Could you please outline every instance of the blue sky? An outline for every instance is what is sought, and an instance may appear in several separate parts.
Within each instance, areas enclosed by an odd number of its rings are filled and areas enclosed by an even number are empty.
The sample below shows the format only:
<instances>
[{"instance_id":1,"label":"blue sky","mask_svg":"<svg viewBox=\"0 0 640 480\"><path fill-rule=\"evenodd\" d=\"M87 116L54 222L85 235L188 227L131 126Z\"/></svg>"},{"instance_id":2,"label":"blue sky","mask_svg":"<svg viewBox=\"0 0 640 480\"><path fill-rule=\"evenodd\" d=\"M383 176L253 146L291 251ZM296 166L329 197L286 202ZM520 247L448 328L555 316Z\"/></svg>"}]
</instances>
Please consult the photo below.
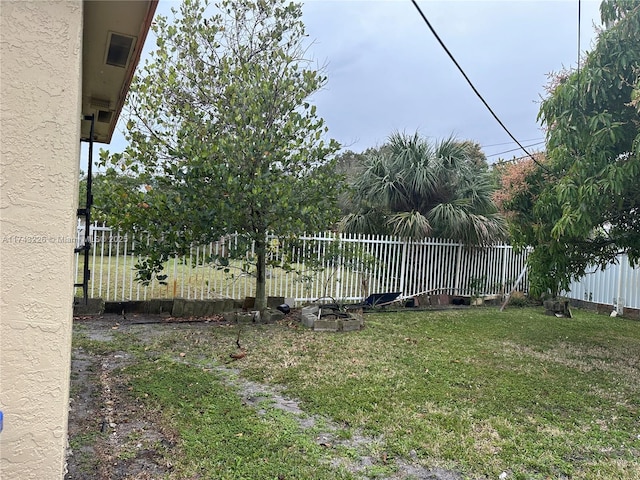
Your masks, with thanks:
<instances>
[{"instance_id":1,"label":"blue sky","mask_svg":"<svg viewBox=\"0 0 640 480\"><path fill-rule=\"evenodd\" d=\"M339 141L344 147L358 152L383 143L388 135L395 131L417 132L435 140L453 135L480 143L490 161L522 155L513 141L494 119L474 93L428 29L410 0L311 0L304 3L303 18L312 43L309 53L324 68L328 78L327 86L313 96L312 101L329 127L329 136ZM548 74L576 64L578 52L578 0L504 0L498 1L474 0L424 1L418 2L425 15L478 90L514 136L533 151L543 148L544 133L536 119ZM594 25L599 25L599 1L582 0L581 5L581 51L589 50L595 37ZM124 150L125 145L122 133L117 131L110 145L96 145L115 152ZM176 1L160 0L157 13L170 16L170 9L179 5ZM86 170L86 145L80 167ZM154 43L150 35L147 41L147 49Z\"/></svg>"}]
</instances>

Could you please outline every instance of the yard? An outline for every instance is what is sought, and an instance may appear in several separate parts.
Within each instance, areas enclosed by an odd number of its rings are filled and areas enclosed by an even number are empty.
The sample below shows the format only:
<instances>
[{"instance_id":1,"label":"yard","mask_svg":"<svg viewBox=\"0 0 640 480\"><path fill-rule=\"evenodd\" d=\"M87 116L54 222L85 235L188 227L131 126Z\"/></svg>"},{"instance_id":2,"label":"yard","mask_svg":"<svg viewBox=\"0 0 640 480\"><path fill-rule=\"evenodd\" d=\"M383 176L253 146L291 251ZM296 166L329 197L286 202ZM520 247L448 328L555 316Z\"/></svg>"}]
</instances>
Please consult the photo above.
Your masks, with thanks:
<instances>
[{"instance_id":1,"label":"yard","mask_svg":"<svg viewBox=\"0 0 640 480\"><path fill-rule=\"evenodd\" d=\"M363 331L337 334L311 331L299 325L294 314L274 325L229 325L215 320L174 324L161 318L138 317L125 321L117 316L75 320L74 351L69 432L72 452L67 479L107 478L316 479L352 478L517 479L640 479L640 322L575 311L573 320L544 316L541 308L509 308L501 313L494 306L455 310L369 313ZM247 355L235 361L230 355L238 353L237 341Z\"/></svg>"}]
</instances>

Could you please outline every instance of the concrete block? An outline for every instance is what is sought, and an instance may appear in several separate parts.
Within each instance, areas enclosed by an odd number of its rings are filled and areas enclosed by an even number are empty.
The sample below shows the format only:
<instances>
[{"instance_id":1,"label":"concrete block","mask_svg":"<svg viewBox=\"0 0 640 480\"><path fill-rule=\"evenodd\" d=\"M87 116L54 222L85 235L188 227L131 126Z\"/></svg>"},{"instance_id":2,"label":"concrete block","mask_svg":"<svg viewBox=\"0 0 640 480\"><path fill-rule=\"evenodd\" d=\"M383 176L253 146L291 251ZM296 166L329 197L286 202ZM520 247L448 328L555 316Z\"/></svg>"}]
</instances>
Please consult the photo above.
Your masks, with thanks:
<instances>
[{"instance_id":1,"label":"concrete block","mask_svg":"<svg viewBox=\"0 0 640 480\"><path fill-rule=\"evenodd\" d=\"M255 302L255 297L245 297L242 307L243 310L250 310L254 308Z\"/></svg>"},{"instance_id":2,"label":"concrete block","mask_svg":"<svg viewBox=\"0 0 640 480\"><path fill-rule=\"evenodd\" d=\"M267 307L275 309L276 308L280 305L286 302L284 297L273 297L269 296L268 298L267 296Z\"/></svg>"},{"instance_id":3,"label":"concrete block","mask_svg":"<svg viewBox=\"0 0 640 480\"><path fill-rule=\"evenodd\" d=\"M450 296L447 294L440 294L436 296L438 305L446 305L450 304Z\"/></svg>"},{"instance_id":4,"label":"concrete block","mask_svg":"<svg viewBox=\"0 0 640 480\"><path fill-rule=\"evenodd\" d=\"M316 331L327 331L334 332L339 331L341 325L341 321L336 319L327 320L321 319L317 319L314 323L313 329Z\"/></svg>"},{"instance_id":5,"label":"concrete block","mask_svg":"<svg viewBox=\"0 0 640 480\"><path fill-rule=\"evenodd\" d=\"M221 307L223 312L236 310L241 308L241 306L237 306L236 301L232 299L224 298L226 299L222 299L222 307Z\"/></svg>"},{"instance_id":6,"label":"concrete block","mask_svg":"<svg viewBox=\"0 0 640 480\"><path fill-rule=\"evenodd\" d=\"M206 309L206 305L203 301L197 300L189 300L188 302L191 306L191 316L197 317L201 317L205 315Z\"/></svg>"},{"instance_id":7,"label":"concrete block","mask_svg":"<svg viewBox=\"0 0 640 480\"><path fill-rule=\"evenodd\" d=\"M173 307L171 313L173 317L182 317L184 313L184 310L186 299L182 298L175 298L173 302Z\"/></svg>"},{"instance_id":8,"label":"concrete block","mask_svg":"<svg viewBox=\"0 0 640 480\"><path fill-rule=\"evenodd\" d=\"M317 315L319 311L319 306L317 305L308 305L310 306L306 306L301 309L301 313L304 314L306 313L313 314Z\"/></svg>"},{"instance_id":9,"label":"concrete block","mask_svg":"<svg viewBox=\"0 0 640 480\"><path fill-rule=\"evenodd\" d=\"M148 313L153 314L160 314L171 313L173 310L173 300L167 299L152 299L148 301L149 306L148 307Z\"/></svg>"},{"instance_id":10,"label":"concrete block","mask_svg":"<svg viewBox=\"0 0 640 480\"><path fill-rule=\"evenodd\" d=\"M301 314L301 320L303 324L304 325L309 328L313 328L315 322L317 318L317 314L311 314L307 313L305 314Z\"/></svg>"},{"instance_id":11,"label":"concrete block","mask_svg":"<svg viewBox=\"0 0 640 480\"><path fill-rule=\"evenodd\" d=\"M301 320L304 325L309 328L313 328L315 322L318 317L319 309L319 305L312 305L301 308Z\"/></svg>"},{"instance_id":12,"label":"concrete block","mask_svg":"<svg viewBox=\"0 0 640 480\"><path fill-rule=\"evenodd\" d=\"M358 320L360 324L361 329L364 325L365 316L363 310L361 309L349 312L351 317L352 318Z\"/></svg>"},{"instance_id":13,"label":"concrete block","mask_svg":"<svg viewBox=\"0 0 640 480\"><path fill-rule=\"evenodd\" d=\"M233 310L233 307L228 308L226 307L226 303L224 299L216 299L214 300L210 300L211 306L211 315L224 313L225 311L229 311Z\"/></svg>"},{"instance_id":14,"label":"concrete block","mask_svg":"<svg viewBox=\"0 0 640 480\"><path fill-rule=\"evenodd\" d=\"M342 331L353 331L360 330L362 325L361 324L360 320L355 318L351 318L353 319L345 319L341 320L342 327Z\"/></svg>"},{"instance_id":15,"label":"concrete block","mask_svg":"<svg viewBox=\"0 0 640 480\"><path fill-rule=\"evenodd\" d=\"M105 310L105 301L101 298L87 298L87 304L85 304L84 298L80 297L75 297L73 305L73 316L86 315L97 315L102 314Z\"/></svg>"},{"instance_id":16,"label":"concrete block","mask_svg":"<svg viewBox=\"0 0 640 480\"><path fill-rule=\"evenodd\" d=\"M177 298L172 301L161 300L163 310L170 304L165 302L172 302L171 315L175 317L186 317L190 316L199 317L209 317L216 314L222 314L226 312L235 311L235 304L233 299L222 299L202 300ZM154 311L150 313L163 313ZM151 307L156 309L157 307Z\"/></svg>"},{"instance_id":17,"label":"concrete block","mask_svg":"<svg viewBox=\"0 0 640 480\"><path fill-rule=\"evenodd\" d=\"M200 300L197 302L201 305L200 306L199 310L200 312L198 316L203 316L208 317L214 314L214 305L215 301L213 300Z\"/></svg>"},{"instance_id":18,"label":"concrete block","mask_svg":"<svg viewBox=\"0 0 640 480\"><path fill-rule=\"evenodd\" d=\"M265 323L271 323L275 322L284 318L284 313L281 312L277 310L273 310L269 308L262 312L262 321Z\"/></svg>"},{"instance_id":19,"label":"concrete block","mask_svg":"<svg viewBox=\"0 0 640 480\"><path fill-rule=\"evenodd\" d=\"M633 319L640 320L640 309L638 308L632 308L626 307L624 310L624 317L627 318Z\"/></svg>"},{"instance_id":20,"label":"concrete block","mask_svg":"<svg viewBox=\"0 0 640 480\"><path fill-rule=\"evenodd\" d=\"M416 306L422 307L429 306L431 303L430 296L425 294L423 294L415 297L416 302L417 300L417 304Z\"/></svg>"},{"instance_id":21,"label":"concrete block","mask_svg":"<svg viewBox=\"0 0 640 480\"><path fill-rule=\"evenodd\" d=\"M187 317L194 316L195 309L195 305L193 300L187 299L185 299L183 305L183 311L182 315L183 317Z\"/></svg>"},{"instance_id":22,"label":"concrete block","mask_svg":"<svg viewBox=\"0 0 640 480\"><path fill-rule=\"evenodd\" d=\"M236 299L224 299L231 302L231 310L239 310L243 308L244 300Z\"/></svg>"},{"instance_id":23,"label":"concrete block","mask_svg":"<svg viewBox=\"0 0 640 480\"><path fill-rule=\"evenodd\" d=\"M486 305L499 305L501 304L503 300L502 295L495 294L493 295L487 295L483 297L485 306Z\"/></svg>"},{"instance_id":24,"label":"concrete block","mask_svg":"<svg viewBox=\"0 0 640 480\"><path fill-rule=\"evenodd\" d=\"M253 313L251 312L237 312L236 317L237 322L243 324L245 324L254 323L255 317Z\"/></svg>"}]
</instances>

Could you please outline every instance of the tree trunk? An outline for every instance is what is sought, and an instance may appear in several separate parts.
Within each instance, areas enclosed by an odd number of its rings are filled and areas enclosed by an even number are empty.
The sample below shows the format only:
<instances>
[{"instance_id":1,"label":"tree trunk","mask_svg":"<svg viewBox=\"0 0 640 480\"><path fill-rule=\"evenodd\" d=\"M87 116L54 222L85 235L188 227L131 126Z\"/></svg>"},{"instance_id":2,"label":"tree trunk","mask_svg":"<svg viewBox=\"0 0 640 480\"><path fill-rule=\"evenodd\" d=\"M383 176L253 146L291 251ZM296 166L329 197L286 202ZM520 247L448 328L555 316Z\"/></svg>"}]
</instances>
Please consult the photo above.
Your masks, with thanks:
<instances>
[{"instance_id":1,"label":"tree trunk","mask_svg":"<svg viewBox=\"0 0 640 480\"><path fill-rule=\"evenodd\" d=\"M257 258L256 267L256 291L254 309L260 311L265 310L267 306L266 289L266 249L267 245L265 240L256 240L255 245Z\"/></svg>"}]
</instances>

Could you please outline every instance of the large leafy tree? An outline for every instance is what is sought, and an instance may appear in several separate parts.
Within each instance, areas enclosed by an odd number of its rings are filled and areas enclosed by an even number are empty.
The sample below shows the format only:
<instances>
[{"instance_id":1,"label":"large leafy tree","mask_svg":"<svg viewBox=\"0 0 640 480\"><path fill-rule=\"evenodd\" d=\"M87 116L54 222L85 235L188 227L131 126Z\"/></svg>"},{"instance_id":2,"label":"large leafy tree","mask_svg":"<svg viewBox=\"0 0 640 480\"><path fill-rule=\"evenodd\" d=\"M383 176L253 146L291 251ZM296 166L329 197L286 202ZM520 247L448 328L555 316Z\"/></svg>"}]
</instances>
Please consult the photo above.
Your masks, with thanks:
<instances>
[{"instance_id":1,"label":"large leafy tree","mask_svg":"<svg viewBox=\"0 0 640 480\"><path fill-rule=\"evenodd\" d=\"M91 221L111 225L117 225L127 213L126 208L126 203L137 210L139 206L131 203L138 193L143 197L142 192L147 184L143 183L141 179L136 176L119 174L112 169L110 171L94 173L92 177L92 193L93 199L91 215ZM87 175L81 171L79 182L79 197L78 208L85 208L86 204L87 182ZM127 202L122 200L128 198Z\"/></svg>"},{"instance_id":2,"label":"large leafy tree","mask_svg":"<svg viewBox=\"0 0 640 480\"><path fill-rule=\"evenodd\" d=\"M327 129L309 101L309 96L324 86L327 80L307 57L306 35L300 5L282 0L224 0L213 7L199 0L184 0L173 22L160 15L153 26L157 39L157 46L133 83L127 105L129 114L126 135L130 145L123 154L103 155L103 160L111 166L111 174L118 170L142 180L145 187L122 193L118 200L124 213L122 226L151 232L150 246L137 245L146 258L139 266L145 279L158 270L168 255L184 252L192 242L205 242L236 231L254 245L256 272L256 309L266 307L265 276L268 231L285 238L306 230L325 228L336 220L337 184L331 158L338 148L337 142L325 139Z\"/></svg>"},{"instance_id":3,"label":"large leafy tree","mask_svg":"<svg viewBox=\"0 0 640 480\"><path fill-rule=\"evenodd\" d=\"M640 1L605 0L601 5L601 14L605 29L600 32L593 51L587 54L580 69L562 72L552 77L547 98L542 102L539 118L547 130L546 160L528 171L522 188L504 204L512 213L512 229L516 243L535 247L530 259L532 291L539 294L549 293L555 295L567 288L571 278L582 276L590 265L604 265L614 261L619 252L627 252L632 262L640 259L640 69Z\"/></svg>"},{"instance_id":4,"label":"large leafy tree","mask_svg":"<svg viewBox=\"0 0 640 480\"><path fill-rule=\"evenodd\" d=\"M417 239L431 236L458 240L470 244L486 244L505 239L506 229L504 220L498 212L491 198L492 184L486 161L481 160L477 146L471 142L461 142L451 138L432 143L416 134L393 133L383 148L366 156L363 172L353 182L353 199L356 211L342 218L341 225L345 231L368 233L391 233L402 237Z\"/></svg>"}]
</instances>

